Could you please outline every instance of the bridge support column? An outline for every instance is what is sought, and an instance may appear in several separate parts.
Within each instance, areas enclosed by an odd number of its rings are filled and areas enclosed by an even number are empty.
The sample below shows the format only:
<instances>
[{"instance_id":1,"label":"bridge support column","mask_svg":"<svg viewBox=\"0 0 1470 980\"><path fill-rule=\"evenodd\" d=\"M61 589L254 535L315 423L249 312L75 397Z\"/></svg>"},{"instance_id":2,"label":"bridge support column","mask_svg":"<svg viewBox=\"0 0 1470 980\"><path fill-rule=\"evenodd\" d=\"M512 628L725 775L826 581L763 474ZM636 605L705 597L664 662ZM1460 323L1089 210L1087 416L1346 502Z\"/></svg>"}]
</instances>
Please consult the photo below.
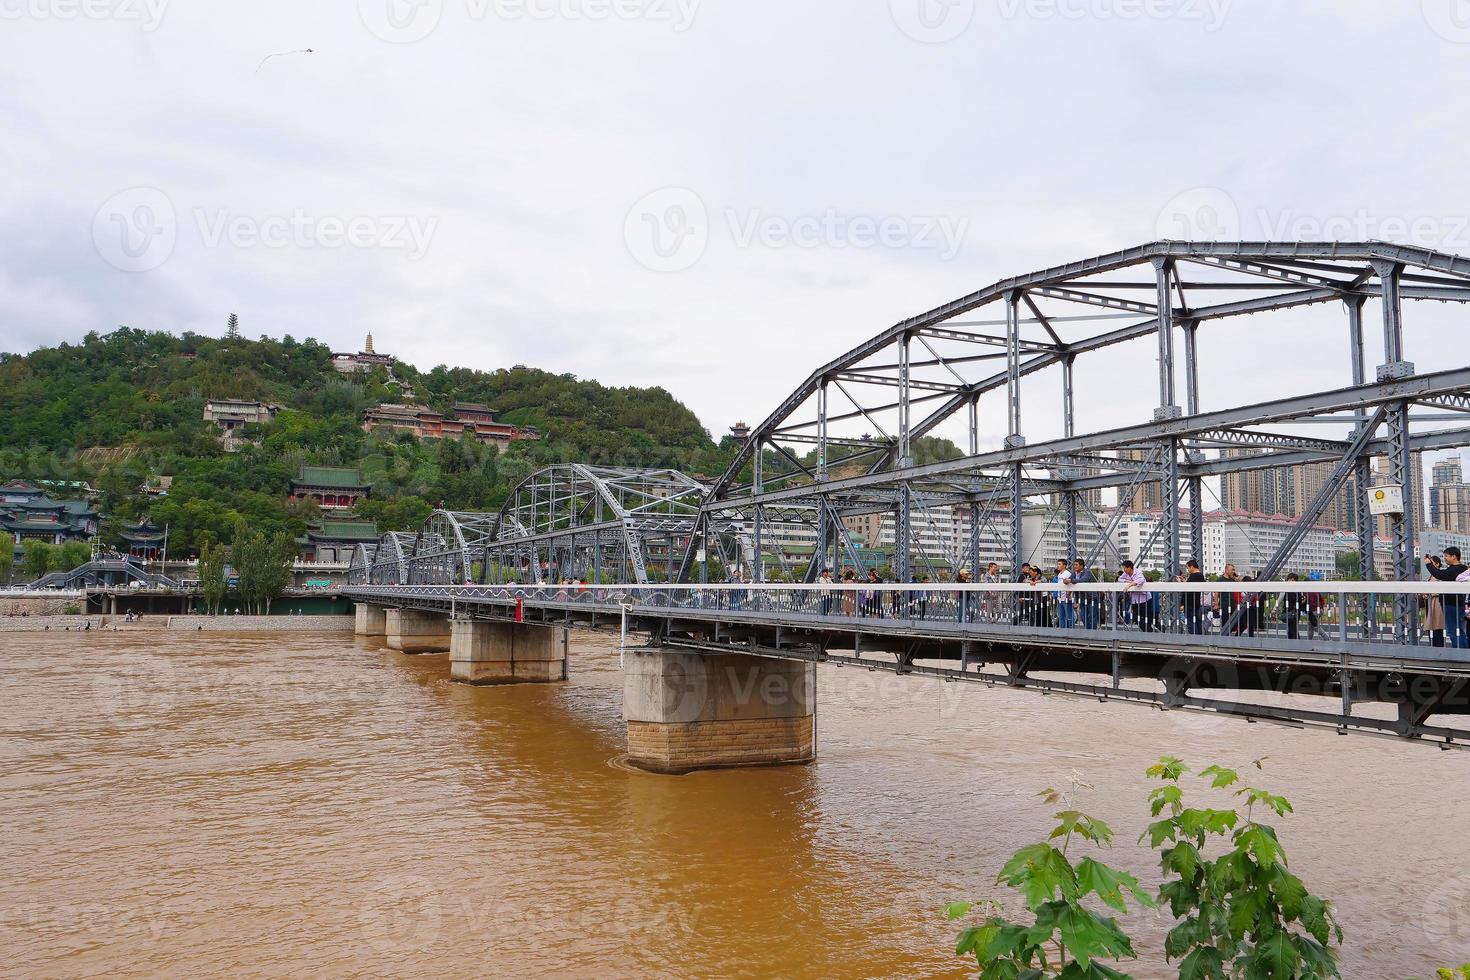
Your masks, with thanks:
<instances>
[{"instance_id":1,"label":"bridge support column","mask_svg":"<svg viewBox=\"0 0 1470 980\"><path fill-rule=\"evenodd\" d=\"M628 732L629 762L653 772L677 774L700 769L800 763L815 758L815 664L736 654L704 654L667 650L626 652L624 664L624 711Z\"/></svg>"},{"instance_id":2,"label":"bridge support column","mask_svg":"<svg viewBox=\"0 0 1470 980\"><path fill-rule=\"evenodd\" d=\"M561 627L486 621L455 620L451 625L450 676L452 681L476 685L486 685L564 681L567 677L568 630Z\"/></svg>"},{"instance_id":3,"label":"bridge support column","mask_svg":"<svg viewBox=\"0 0 1470 980\"><path fill-rule=\"evenodd\" d=\"M444 652L450 648L449 619L442 614L409 609L387 609L385 620L385 634L389 648L409 654Z\"/></svg>"},{"instance_id":4,"label":"bridge support column","mask_svg":"<svg viewBox=\"0 0 1470 980\"><path fill-rule=\"evenodd\" d=\"M375 606L360 602L355 605L355 619L354 632L356 636L375 637L386 637L387 611L384 607Z\"/></svg>"}]
</instances>

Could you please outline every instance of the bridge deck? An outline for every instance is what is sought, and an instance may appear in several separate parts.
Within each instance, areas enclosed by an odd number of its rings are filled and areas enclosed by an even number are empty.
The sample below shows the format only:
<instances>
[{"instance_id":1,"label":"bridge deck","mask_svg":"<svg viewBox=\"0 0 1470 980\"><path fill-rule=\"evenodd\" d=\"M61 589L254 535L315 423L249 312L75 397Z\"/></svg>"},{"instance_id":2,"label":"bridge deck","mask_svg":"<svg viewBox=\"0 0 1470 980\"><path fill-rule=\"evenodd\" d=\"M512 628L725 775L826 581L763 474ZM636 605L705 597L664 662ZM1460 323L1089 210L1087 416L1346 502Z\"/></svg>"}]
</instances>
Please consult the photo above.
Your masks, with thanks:
<instances>
[{"instance_id":1,"label":"bridge deck","mask_svg":"<svg viewBox=\"0 0 1470 980\"><path fill-rule=\"evenodd\" d=\"M1065 693L1243 715L1270 720L1438 739L1446 743L1470 739L1470 731L1430 723L1433 717L1470 714L1470 650L1394 641L1394 600L1405 591L1327 593L1319 611L1294 625L1275 615L1287 592L1273 592L1266 614L1204 620L1200 634L1190 633L1188 615L1173 602L1146 632L1107 586L1074 593L1078 621L1071 629L1059 627L1054 591L1042 593L1002 586L990 592L892 587L864 590L753 586L665 587L499 586L351 586L343 591L361 601L439 612L464 618L513 619L578 628L645 632L653 642L715 653L733 651ZM1372 717L1373 705L1394 706L1396 718ZM1199 696L1206 691L1230 692L1234 700ZM1336 712L1318 710L1324 697L1334 698ZM1147 690L1128 686L1139 679L1152 684Z\"/></svg>"}]
</instances>

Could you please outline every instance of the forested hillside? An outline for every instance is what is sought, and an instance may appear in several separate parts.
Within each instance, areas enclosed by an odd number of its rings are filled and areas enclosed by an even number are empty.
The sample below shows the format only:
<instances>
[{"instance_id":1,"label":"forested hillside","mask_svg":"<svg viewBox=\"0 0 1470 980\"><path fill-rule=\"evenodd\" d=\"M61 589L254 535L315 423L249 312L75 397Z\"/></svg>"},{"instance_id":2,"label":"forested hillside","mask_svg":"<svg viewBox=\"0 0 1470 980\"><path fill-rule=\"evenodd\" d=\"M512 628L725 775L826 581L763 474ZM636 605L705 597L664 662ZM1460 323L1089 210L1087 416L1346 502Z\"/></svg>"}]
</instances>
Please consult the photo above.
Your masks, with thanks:
<instances>
[{"instance_id":1,"label":"forested hillside","mask_svg":"<svg viewBox=\"0 0 1470 980\"><path fill-rule=\"evenodd\" d=\"M226 541L240 517L259 529L299 534L316 515L310 506L287 506L288 481L301 463L361 465L373 486L373 498L358 509L387 528L414 528L434 505L473 510L498 508L515 483L540 465L569 461L632 466L673 466L710 476L722 471L731 456L731 445L716 446L693 413L662 389L616 388L521 366L490 372L440 366L422 373L400 362L393 374L414 391L413 401L443 411L459 400L487 404L502 421L539 428L544 439L515 443L504 455L470 441L419 442L406 434L382 437L361 430L362 410L372 404L404 400L383 369L348 380L332 370L330 349L311 339L224 339L124 329L24 355L0 353L0 479L88 480L103 491L103 505L118 523L148 514L157 523L168 523L180 549L197 548L207 534ZM205 402L214 397L276 402L285 410L256 434L262 445L223 453L215 426L202 419ZM151 500L138 491L148 481L164 475L175 478L167 497Z\"/></svg>"}]
</instances>

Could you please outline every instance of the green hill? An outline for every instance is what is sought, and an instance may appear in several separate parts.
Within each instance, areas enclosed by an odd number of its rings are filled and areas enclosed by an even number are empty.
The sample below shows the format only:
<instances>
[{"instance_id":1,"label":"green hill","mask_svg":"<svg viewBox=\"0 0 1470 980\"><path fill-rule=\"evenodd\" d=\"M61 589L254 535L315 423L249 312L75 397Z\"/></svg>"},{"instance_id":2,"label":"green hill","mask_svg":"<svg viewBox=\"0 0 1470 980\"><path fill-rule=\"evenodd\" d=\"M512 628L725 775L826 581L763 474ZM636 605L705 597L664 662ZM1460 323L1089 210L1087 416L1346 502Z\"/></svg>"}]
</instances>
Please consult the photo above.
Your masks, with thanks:
<instances>
[{"instance_id":1,"label":"green hill","mask_svg":"<svg viewBox=\"0 0 1470 980\"><path fill-rule=\"evenodd\" d=\"M717 447L693 413L662 388L616 388L521 366L489 372L441 366L422 373L403 362L394 367L395 378L413 387L414 401L443 412L456 402L485 403L504 421L540 429L542 440L518 442L503 454L469 441L419 441L406 434L383 437L361 431L362 410L372 404L404 400L383 369L347 380L332 369L330 349L311 339L224 339L123 329L27 354L0 354L0 478L89 480L103 492L103 505L116 523L150 514L154 522L170 524L179 549L197 548L207 534L226 541L240 517L259 528L300 534L315 515L310 507L287 505L288 482L301 464L361 465L373 487L373 498L358 509L390 530L414 528L434 505L467 510L495 509L518 480L544 464L573 461L626 466L673 466L696 473L719 474L730 458L729 445ZM222 451L215 426L202 419L205 401L228 397L273 402L284 408L275 421L252 433L262 444L233 454ZM162 474L175 478L166 498L149 499L139 491L145 482Z\"/></svg>"}]
</instances>

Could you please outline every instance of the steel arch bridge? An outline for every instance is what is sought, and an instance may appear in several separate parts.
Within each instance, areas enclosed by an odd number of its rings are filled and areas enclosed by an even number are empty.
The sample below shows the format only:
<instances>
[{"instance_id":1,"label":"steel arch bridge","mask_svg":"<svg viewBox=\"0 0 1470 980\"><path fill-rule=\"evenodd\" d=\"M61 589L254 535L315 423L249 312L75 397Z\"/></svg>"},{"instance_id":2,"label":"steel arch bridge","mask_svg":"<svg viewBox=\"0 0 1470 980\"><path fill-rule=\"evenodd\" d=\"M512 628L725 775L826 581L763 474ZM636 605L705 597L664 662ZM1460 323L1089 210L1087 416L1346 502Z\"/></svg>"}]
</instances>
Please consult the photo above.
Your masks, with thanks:
<instances>
[{"instance_id":1,"label":"steel arch bridge","mask_svg":"<svg viewBox=\"0 0 1470 980\"><path fill-rule=\"evenodd\" d=\"M1470 258L1387 243L1159 242L1004 279L888 329L817 369L757 427L727 472L713 486L694 539L714 520L750 527L757 579L779 563L771 552L771 525L799 520L817 542L803 578L855 561L843 521L876 514L894 540L894 577L908 582L928 558L921 543L925 521L946 520L963 532L951 564L979 574L981 552L1001 549L1011 576L1022 562L1028 501L1047 495L1065 536L1065 554L1094 559L1111 543L1123 507L1100 519L1092 502L1108 487L1128 501L1149 493L1162 513L1149 547L1161 546L1171 571L1182 565L1185 531L1196 550L1203 537L1205 479L1317 463L1322 480L1284 541L1256 572L1265 579L1279 572L1329 505L1346 493L1364 570L1371 575L1375 543L1368 489L1379 483L1404 487L1404 509L1388 517L1394 577L1416 579L1413 474L1418 452L1470 445L1470 374L1456 345L1438 344L1418 352L1426 373L1408 359L1403 314L1406 304L1470 303ZM1290 329L1290 310L1341 303L1341 344L1328 363L1340 369L1338 383L1264 402L1206 404L1200 393L1243 387L1212 368L1211 353L1236 341L1238 318L1270 314L1272 330ZM1138 418L1122 428L1084 434L1074 400L1074 374L1114 347L1132 351L1145 380L1117 378ZM952 436L959 458L924 458L926 436ZM1382 345L1366 342L1365 310L1381 321ZM692 541L682 565L684 580L693 577L697 544ZM1401 604L1399 630L1413 630L1411 603ZM1079 524L1096 545L1079 550ZM1157 396L1148 379L1157 364Z\"/></svg>"},{"instance_id":2,"label":"steel arch bridge","mask_svg":"<svg viewBox=\"0 0 1470 980\"><path fill-rule=\"evenodd\" d=\"M707 486L673 469L630 469L568 464L541 469L517 486L498 515L498 534L487 546L486 582L515 581L538 583L565 579L646 584L655 579L671 582L678 573L707 492ZM725 538L737 536L735 529L725 527Z\"/></svg>"},{"instance_id":3,"label":"steel arch bridge","mask_svg":"<svg viewBox=\"0 0 1470 980\"><path fill-rule=\"evenodd\" d=\"M701 513L707 486L673 469L626 469L569 464L539 469L516 487L499 513L435 511L418 531L385 533L374 548L358 546L349 569L350 584L413 585L537 584L568 578L643 584L672 580ZM748 568L754 554L739 524L715 522L708 537L714 558L703 567Z\"/></svg>"}]
</instances>

